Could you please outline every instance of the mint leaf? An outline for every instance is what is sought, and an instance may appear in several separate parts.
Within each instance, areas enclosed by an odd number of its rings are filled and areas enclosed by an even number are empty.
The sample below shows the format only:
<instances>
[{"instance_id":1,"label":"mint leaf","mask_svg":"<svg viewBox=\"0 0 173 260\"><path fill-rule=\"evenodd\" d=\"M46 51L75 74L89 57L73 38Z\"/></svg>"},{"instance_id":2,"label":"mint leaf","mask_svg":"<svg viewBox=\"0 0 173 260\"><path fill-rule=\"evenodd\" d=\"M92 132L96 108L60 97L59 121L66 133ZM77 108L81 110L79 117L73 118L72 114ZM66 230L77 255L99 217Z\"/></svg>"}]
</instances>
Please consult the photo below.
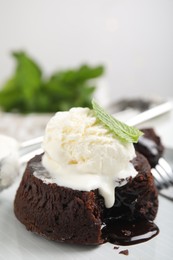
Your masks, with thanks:
<instances>
[{"instance_id":1,"label":"mint leaf","mask_svg":"<svg viewBox=\"0 0 173 260\"><path fill-rule=\"evenodd\" d=\"M45 89L47 96L51 102L49 108L52 112L60 110L68 110L72 107L91 107L91 101L93 97L93 94L95 90L95 85L94 87L90 79L95 79L103 74L104 70L102 66L92 67L87 65L83 65L78 68L65 70L60 70L54 73L47 81L45 85Z\"/></svg>"},{"instance_id":2,"label":"mint leaf","mask_svg":"<svg viewBox=\"0 0 173 260\"><path fill-rule=\"evenodd\" d=\"M6 111L19 111L23 113L30 111L34 111L37 104L38 94L40 91L40 87L42 83L42 75L41 70L37 64L29 57L23 52L14 52L12 54L15 59L16 63L16 67L14 73L10 78L3 86L0 92L0 106Z\"/></svg>"},{"instance_id":3,"label":"mint leaf","mask_svg":"<svg viewBox=\"0 0 173 260\"><path fill-rule=\"evenodd\" d=\"M143 133L141 131L134 127L129 126L122 122L116 119L111 115L109 114L100 106L93 100L92 103L93 109L97 118L105 125L109 128L109 130L113 132L117 137L120 141L125 142L130 142L137 143L138 140L141 135L143 135Z\"/></svg>"},{"instance_id":4,"label":"mint leaf","mask_svg":"<svg viewBox=\"0 0 173 260\"><path fill-rule=\"evenodd\" d=\"M36 106L37 102L37 96L40 91L40 87L42 83L42 73L40 67L29 57L23 52L13 52L13 57L16 59L17 63L15 75L16 85L17 88L18 86L20 93L21 91L22 97L21 101L24 105L22 106L25 111L30 110L34 110Z\"/></svg>"}]
</instances>

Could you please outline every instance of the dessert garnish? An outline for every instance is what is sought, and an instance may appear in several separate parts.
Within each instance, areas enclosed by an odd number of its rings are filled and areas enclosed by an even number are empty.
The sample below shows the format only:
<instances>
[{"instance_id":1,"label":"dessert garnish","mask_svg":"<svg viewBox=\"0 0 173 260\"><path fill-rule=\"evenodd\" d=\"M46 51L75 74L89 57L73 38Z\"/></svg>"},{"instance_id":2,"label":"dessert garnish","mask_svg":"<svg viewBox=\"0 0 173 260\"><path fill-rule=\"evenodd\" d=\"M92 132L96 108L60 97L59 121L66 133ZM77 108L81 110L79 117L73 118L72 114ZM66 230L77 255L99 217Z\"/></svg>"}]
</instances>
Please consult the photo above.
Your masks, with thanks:
<instances>
[{"instance_id":1,"label":"dessert garnish","mask_svg":"<svg viewBox=\"0 0 173 260\"><path fill-rule=\"evenodd\" d=\"M128 125L120 121L114 117L110 114L105 111L102 107L93 100L92 103L94 112L95 112L96 117L112 131L120 140L126 142L130 142L137 143L140 136L144 135L143 134L140 130L134 127Z\"/></svg>"}]
</instances>

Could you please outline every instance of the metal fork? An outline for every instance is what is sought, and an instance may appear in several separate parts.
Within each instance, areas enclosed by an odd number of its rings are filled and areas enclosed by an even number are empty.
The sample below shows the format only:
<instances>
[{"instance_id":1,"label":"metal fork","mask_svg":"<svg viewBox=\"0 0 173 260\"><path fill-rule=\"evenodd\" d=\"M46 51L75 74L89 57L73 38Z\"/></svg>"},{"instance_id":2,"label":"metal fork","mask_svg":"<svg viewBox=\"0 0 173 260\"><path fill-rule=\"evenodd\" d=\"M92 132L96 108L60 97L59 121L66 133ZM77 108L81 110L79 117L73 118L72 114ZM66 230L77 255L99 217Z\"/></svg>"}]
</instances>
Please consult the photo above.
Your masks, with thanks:
<instances>
[{"instance_id":1,"label":"metal fork","mask_svg":"<svg viewBox=\"0 0 173 260\"><path fill-rule=\"evenodd\" d=\"M152 168L151 171L154 177L156 186L157 186L160 195L161 195L173 201L173 169L169 162L167 162L170 161L173 159L173 150L171 149L166 148L165 151L165 157L169 160L163 159L165 158L160 158L157 165L156 164L155 168Z\"/></svg>"},{"instance_id":2,"label":"metal fork","mask_svg":"<svg viewBox=\"0 0 173 260\"><path fill-rule=\"evenodd\" d=\"M157 165L156 164L155 168L152 168L151 171L155 179L155 181L156 185L159 190L170 187L172 184L173 186L173 171L170 165L164 158L160 158Z\"/></svg>"}]
</instances>

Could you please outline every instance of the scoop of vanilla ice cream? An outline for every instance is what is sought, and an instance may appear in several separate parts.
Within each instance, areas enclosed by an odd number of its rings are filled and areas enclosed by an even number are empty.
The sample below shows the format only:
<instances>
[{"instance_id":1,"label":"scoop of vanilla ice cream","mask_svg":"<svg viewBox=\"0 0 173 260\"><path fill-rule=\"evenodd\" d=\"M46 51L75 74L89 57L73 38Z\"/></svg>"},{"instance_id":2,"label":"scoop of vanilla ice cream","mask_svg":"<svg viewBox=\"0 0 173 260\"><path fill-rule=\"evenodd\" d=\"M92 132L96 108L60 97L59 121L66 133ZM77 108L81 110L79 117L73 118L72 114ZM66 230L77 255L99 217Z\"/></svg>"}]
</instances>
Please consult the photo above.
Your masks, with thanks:
<instances>
[{"instance_id":1,"label":"scoop of vanilla ice cream","mask_svg":"<svg viewBox=\"0 0 173 260\"><path fill-rule=\"evenodd\" d=\"M45 132L43 147L45 153L42 160L44 167L48 170L54 181L59 185L79 190L89 191L98 188L100 193L104 198L106 207L110 207L113 206L115 199L115 187L122 185L121 179L125 180L123 184L127 183L127 178L131 176L134 177L137 173L130 161L135 157L135 151L132 143L124 143L120 141L99 121L96 118L93 111L87 108L73 108L67 112L59 112L54 115L48 123Z\"/></svg>"}]
</instances>

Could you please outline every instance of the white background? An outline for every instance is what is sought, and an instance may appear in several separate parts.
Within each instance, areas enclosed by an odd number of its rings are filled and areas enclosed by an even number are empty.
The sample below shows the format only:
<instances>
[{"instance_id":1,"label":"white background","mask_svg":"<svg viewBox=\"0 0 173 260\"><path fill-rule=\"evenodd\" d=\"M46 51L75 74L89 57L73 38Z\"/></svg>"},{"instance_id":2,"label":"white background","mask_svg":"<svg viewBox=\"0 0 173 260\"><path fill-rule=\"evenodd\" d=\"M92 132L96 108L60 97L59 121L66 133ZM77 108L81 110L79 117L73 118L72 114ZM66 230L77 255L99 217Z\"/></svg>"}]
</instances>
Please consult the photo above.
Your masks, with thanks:
<instances>
[{"instance_id":1,"label":"white background","mask_svg":"<svg viewBox=\"0 0 173 260\"><path fill-rule=\"evenodd\" d=\"M173 0L60 0L0 0L0 86L10 74L13 68L14 64L13 60L10 56L10 51L15 50L25 50L37 60L42 66L45 72L49 74L57 69L80 65L85 62L95 65L101 63L106 66L106 73L103 81L107 87L106 91L108 97L112 100L127 96L164 96L169 97L173 95Z\"/></svg>"}]
</instances>

